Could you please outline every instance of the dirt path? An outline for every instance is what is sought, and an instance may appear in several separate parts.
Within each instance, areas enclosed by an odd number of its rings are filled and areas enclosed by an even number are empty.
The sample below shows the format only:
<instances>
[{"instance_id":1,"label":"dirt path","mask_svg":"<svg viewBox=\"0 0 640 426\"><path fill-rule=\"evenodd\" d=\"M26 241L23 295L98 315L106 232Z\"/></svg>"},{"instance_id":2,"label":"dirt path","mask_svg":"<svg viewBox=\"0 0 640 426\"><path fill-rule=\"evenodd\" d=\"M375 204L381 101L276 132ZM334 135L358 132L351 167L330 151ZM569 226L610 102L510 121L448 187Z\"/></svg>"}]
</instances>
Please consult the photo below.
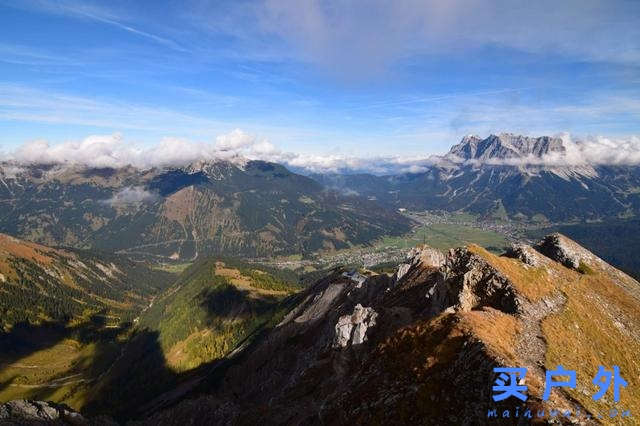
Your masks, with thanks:
<instances>
[{"instance_id":1,"label":"dirt path","mask_svg":"<svg viewBox=\"0 0 640 426\"><path fill-rule=\"evenodd\" d=\"M529 367L534 369L544 377L546 346L541 325L542 321L548 316L559 311L566 301L565 296L557 291L553 296L545 298L535 303L527 302L523 302L523 312L521 316L522 320L523 328L519 336L516 346L516 352L521 359L527 363Z\"/></svg>"},{"instance_id":2,"label":"dirt path","mask_svg":"<svg viewBox=\"0 0 640 426\"><path fill-rule=\"evenodd\" d=\"M523 327L516 343L516 353L520 359L524 360L525 365L528 369L527 376L535 375L539 377L544 381L546 374L546 365L545 365L547 346L542 329L542 321L550 315L559 312L567 301L566 297L557 290L552 296L544 298L536 303L524 301L523 308L521 316ZM568 402L567 407L578 407L582 413L591 414L591 419L587 420L581 420L580 425L597 425L601 424L595 418L594 413L592 413L562 389L561 394L563 399Z\"/></svg>"}]
</instances>

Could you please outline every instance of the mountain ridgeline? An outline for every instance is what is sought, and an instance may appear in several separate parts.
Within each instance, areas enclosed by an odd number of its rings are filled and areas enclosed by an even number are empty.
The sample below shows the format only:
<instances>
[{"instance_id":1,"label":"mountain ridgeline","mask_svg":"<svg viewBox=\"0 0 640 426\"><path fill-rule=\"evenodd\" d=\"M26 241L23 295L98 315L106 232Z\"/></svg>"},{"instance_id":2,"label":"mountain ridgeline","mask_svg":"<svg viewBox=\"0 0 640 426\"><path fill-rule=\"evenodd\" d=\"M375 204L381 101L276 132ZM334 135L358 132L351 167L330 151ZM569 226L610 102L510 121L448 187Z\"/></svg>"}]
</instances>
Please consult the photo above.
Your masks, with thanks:
<instances>
[{"instance_id":1,"label":"mountain ridgeline","mask_svg":"<svg viewBox=\"0 0 640 426\"><path fill-rule=\"evenodd\" d=\"M95 414L118 414L120 420L136 418L141 425L225 424L485 424L493 411L496 424L513 424L516 411L523 415L528 409L539 423L596 425L598 417L613 410L639 411L640 370L634 358L639 349L640 284L568 238L553 233L534 246L516 244L499 257L474 244L444 253L426 246L414 248L392 274L337 269L302 291L268 303L262 284L249 281L250 270L213 261L198 264L167 292L156 313L149 312L147 328L136 336L90 395L103 404L91 405L83 412L93 421ZM494 367L526 366L527 376L518 383L526 387L527 400L493 401ZM596 401L591 397L598 389L590 382L600 366L617 365L628 386L622 389L617 403L608 397ZM161 363L181 358L195 333L200 346L220 349L226 354L179 373ZM226 302L222 305L199 303L206 315L194 317L191 331L186 329L168 340L177 358L162 356L159 334L179 329L185 318L178 312L203 297ZM560 365L577 373L577 387L555 387L548 400L543 399L545 372ZM0 407L12 419L25 418L32 402L16 401ZM238 324L242 337L233 335L223 324ZM53 404L57 416L71 415ZM611 424L625 424L626 419L618 416Z\"/></svg>"},{"instance_id":2,"label":"mountain ridgeline","mask_svg":"<svg viewBox=\"0 0 640 426\"><path fill-rule=\"evenodd\" d=\"M383 235L404 233L410 229L410 221L384 206L360 197L349 196L327 189L312 179L291 172L281 165L259 161L221 161L199 162L185 167L141 170L132 167L96 169L73 165L27 165L5 164L0 167L0 199L5 207L0 216L0 230L27 239L49 245L59 245L115 251L150 259L194 260L201 254L216 254L258 256L331 250L370 241Z\"/></svg>"},{"instance_id":3,"label":"mountain ridgeline","mask_svg":"<svg viewBox=\"0 0 640 426\"><path fill-rule=\"evenodd\" d=\"M491 410L547 410L543 420L569 424L573 419L550 418L549 408L576 411L594 417L613 409L639 411L640 368L634 357L640 350L640 283L569 238L553 231L556 226L581 235L618 264L637 264L633 254L640 210L640 176L639 167L574 165L566 161L569 151L561 139L500 134L483 139L469 135L422 172L388 176L336 174L305 176L273 163L238 158L143 170L131 167L97 169L73 164L0 164L0 233L0 261L0 403L0 423L110 424L132 421L140 425L225 424L484 424ZM461 245L445 253L424 244L410 250L405 261L384 262L371 270L352 266L353 254L372 249L380 260L400 239L402 250L450 226L465 234L455 238ZM481 226L507 227L542 240L536 245L497 243L489 251L470 243L472 226L434 221L451 214L416 210L448 210ZM527 401L493 402L494 367L527 366ZM600 366L617 366L628 383L617 405L608 398L596 402L591 379ZM555 389L548 402L542 399L545 372L560 364L576 372L580 383L573 389ZM325 255L328 262L312 263Z\"/></svg>"},{"instance_id":4,"label":"mountain ridgeline","mask_svg":"<svg viewBox=\"0 0 640 426\"><path fill-rule=\"evenodd\" d=\"M284 316L279 315L250 342L239 346L217 370L205 374L191 397L172 407L179 398L167 393L161 402L170 407L162 411L157 404L142 423L176 425L204 420L218 424L451 424L485 424L488 411L545 410L544 421L553 420L549 408L582 412L580 420L589 424L586 413L594 418L615 406L633 411L638 408L638 379L640 371L634 357L640 343L635 332L639 324L640 284L566 237L552 233L535 246L516 244L500 257L474 245L453 249L446 254L425 246L414 249L392 275L338 269L291 299ZM521 405L508 400L496 403L491 398L494 367L525 366L528 400ZM591 379L602 365L619 365L628 384L617 405L610 400L594 401ZM548 402L542 400L545 372L559 364L576 371L579 381L576 389L556 388ZM555 418L561 425L575 420Z\"/></svg>"}]
</instances>

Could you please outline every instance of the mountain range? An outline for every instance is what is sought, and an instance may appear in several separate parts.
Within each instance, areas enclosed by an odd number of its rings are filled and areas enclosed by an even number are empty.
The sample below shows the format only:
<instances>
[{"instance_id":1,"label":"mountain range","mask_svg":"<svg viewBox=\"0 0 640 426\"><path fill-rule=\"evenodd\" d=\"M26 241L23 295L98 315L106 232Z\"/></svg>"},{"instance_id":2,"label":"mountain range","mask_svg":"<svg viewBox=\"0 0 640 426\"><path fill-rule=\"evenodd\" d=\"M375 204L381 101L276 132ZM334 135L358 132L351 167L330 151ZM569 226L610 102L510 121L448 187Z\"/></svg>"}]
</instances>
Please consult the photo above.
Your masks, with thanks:
<instances>
[{"instance_id":1,"label":"mountain range","mask_svg":"<svg viewBox=\"0 0 640 426\"><path fill-rule=\"evenodd\" d=\"M616 165L593 165L585 163L573 163L563 139L545 136L536 138L504 133L483 138L467 135L445 155L436 158L422 172L385 176L366 174L314 174L314 178L329 187L359 194L387 205L414 210L437 209L453 211L463 210L485 217L520 221L557 222L597 221L615 218L630 218L640 214L640 167Z\"/></svg>"},{"instance_id":2,"label":"mountain range","mask_svg":"<svg viewBox=\"0 0 640 426\"><path fill-rule=\"evenodd\" d=\"M76 165L20 165L5 163L0 168L0 202L5 206L0 216L0 230L25 239L50 245L60 245L120 252L139 257L188 261L196 259L200 254L217 254L259 256L332 250L366 242L384 235L398 235L410 230L410 221L385 206L357 196L348 196L328 189L312 179L291 172L281 165L259 161L221 161L199 162L182 167L142 170L131 167L99 169Z\"/></svg>"}]
</instances>

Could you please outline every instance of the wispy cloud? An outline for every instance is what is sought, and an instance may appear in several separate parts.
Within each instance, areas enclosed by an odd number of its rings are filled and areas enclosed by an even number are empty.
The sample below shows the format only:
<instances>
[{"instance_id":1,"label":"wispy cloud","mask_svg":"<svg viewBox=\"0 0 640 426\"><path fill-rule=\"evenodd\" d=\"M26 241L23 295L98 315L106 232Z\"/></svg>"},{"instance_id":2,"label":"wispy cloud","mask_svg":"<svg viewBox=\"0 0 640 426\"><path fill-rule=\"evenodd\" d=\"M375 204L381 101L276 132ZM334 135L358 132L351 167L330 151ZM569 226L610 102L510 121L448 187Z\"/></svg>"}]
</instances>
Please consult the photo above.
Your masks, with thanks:
<instances>
[{"instance_id":1,"label":"wispy cloud","mask_svg":"<svg viewBox=\"0 0 640 426\"><path fill-rule=\"evenodd\" d=\"M263 31L277 35L287 43L296 47L306 60L333 67L340 63L338 70L359 73L387 68L392 64L417 55L459 52L463 53L488 46L499 46L525 52L554 54L581 60L604 61L637 64L640 57L640 32L636 18L640 12L640 5L636 2L616 2L569 0L560 3L548 0L534 2L505 0L490 2L475 0L455 0L444 2L436 0L415 0L392 2L382 0L366 1L337 1L330 4L317 0L301 3L295 0L268 0L255 9ZM544 21L544 30L540 25Z\"/></svg>"},{"instance_id":2,"label":"wispy cloud","mask_svg":"<svg viewBox=\"0 0 640 426\"><path fill-rule=\"evenodd\" d=\"M131 24L127 23L125 18L120 16L113 10L108 8L103 5L97 5L91 2L72 0L60 0L56 1L42 0L26 0L19 3L12 2L6 4L10 6L29 9L40 12L65 16L80 19L88 19L118 28L160 44L175 51L184 52L188 52L188 50L173 40L138 28Z\"/></svg>"},{"instance_id":3,"label":"wispy cloud","mask_svg":"<svg viewBox=\"0 0 640 426\"><path fill-rule=\"evenodd\" d=\"M75 8L70 10L74 13L87 18L100 22L111 25L124 30L162 44L171 49L182 52L188 52L189 50L181 46L174 41L139 29L115 20L89 12L84 11L80 9Z\"/></svg>"},{"instance_id":4,"label":"wispy cloud","mask_svg":"<svg viewBox=\"0 0 640 426\"><path fill-rule=\"evenodd\" d=\"M227 128L230 124L165 108L133 104L128 102L99 100L47 90L12 84L0 84L0 119L44 123L90 126L118 129L130 129L171 132L170 127L179 133L195 128L205 131Z\"/></svg>"},{"instance_id":5,"label":"wispy cloud","mask_svg":"<svg viewBox=\"0 0 640 426\"><path fill-rule=\"evenodd\" d=\"M4 43L0 43L0 62L4 62L21 65L65 65L67 66L76 64L77 63L68 57L47 52L27 46L21 45L12 45Z\"/></svg>"}]
</instances>

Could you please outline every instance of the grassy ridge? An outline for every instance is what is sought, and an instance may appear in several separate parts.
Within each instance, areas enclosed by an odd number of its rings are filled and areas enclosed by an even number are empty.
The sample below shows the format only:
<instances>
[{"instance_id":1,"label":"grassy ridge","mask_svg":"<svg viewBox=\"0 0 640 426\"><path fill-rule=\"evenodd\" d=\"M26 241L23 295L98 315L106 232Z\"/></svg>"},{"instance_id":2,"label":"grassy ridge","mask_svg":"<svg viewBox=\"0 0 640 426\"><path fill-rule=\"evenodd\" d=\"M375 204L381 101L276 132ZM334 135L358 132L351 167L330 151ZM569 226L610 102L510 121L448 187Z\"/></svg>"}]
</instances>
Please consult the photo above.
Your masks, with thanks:
<instances>
[{"instance_id":1,"label":"grassy ridge","mask_svg":"<svg viewBox=\"0 0 640 426\"><path fill-rule=\"evenodd\" d=\"M186 269L182 276L163 296L156 300L140 319L140 327L158 332L158 341L169 366L177 371L184 371L225 356L239 342L269 320L277 310L282 300L299 289L293 280L289 281L257 267L237 261L208 259L197 263ZM281 275L290 274L292 279L294 274L284 271Z\"/></svg>"}]
</instances>

